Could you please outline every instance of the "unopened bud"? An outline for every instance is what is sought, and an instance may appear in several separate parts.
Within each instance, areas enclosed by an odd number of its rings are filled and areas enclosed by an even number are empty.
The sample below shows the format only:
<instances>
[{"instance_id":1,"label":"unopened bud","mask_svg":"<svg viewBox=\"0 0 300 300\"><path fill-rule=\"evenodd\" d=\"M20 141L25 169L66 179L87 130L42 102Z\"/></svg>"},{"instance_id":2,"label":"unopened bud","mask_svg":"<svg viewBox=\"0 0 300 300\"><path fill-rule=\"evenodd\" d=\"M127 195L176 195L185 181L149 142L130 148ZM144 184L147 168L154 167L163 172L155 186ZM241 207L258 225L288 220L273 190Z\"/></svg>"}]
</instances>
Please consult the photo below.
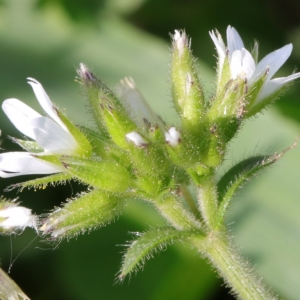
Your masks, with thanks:
<instances>
[{"instance_id":1,"label":"unopened bud","mask_svg":"<svg viewBox=\"0 0 300 300\"><path fill-rule=\"evenodd\" d=\"M189 48L189 41L187 36L185 32L186 31L181 31L175 30L175 34L173 36L174 41L174 45L177 49L180 57L181 55L182 57L185 48Z\"/></svg>"},{"instance_id":2,"label":"unopened bud","mask_svg":"<svg viewBox=\"0 0 300 300\"><path fill-rule=\"evenodd\" d=\"M93 82L97 81L97 79L93 73L87 68L87 66L82 63L80 63L79 67L80 67L77 71L78 74L82 80L87 81L93 81Z\"/></svg>"},{"instance_id":3,"label":"unopened bud","mask_svg":"<svg viewBox=\"0 0 300 300\"><path fill-rule=\"evenodd\" d=\"M177 131L175 127L171 127L168 132L165 133L166 142L171 146L174 147L178 145L181 141L181 133L178 131Z\"/></svg>"},{"instance_id":4,"label":"unopened bud","mask_svg":"<svg viewBox=\"0 0 300 300\"><path fill-rule=\"evenodd\" d=\"M132 142L133 143L138 147L145 147L149 144L147 142L139 133L135 132L131 132L127 134L126 133L126 138L128 142Z\"/></svg>"}]
</instances>

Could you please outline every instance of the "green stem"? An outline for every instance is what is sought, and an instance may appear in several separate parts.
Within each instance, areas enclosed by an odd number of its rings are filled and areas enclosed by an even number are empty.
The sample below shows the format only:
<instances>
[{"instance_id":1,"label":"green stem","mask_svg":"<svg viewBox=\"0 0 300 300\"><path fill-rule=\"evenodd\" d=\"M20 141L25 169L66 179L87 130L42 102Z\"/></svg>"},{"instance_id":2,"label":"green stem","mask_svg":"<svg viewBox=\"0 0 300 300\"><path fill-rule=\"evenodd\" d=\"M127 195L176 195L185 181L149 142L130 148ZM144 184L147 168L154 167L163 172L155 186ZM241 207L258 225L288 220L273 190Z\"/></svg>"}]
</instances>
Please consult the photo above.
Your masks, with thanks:
<instances>
[{"instance_id":1,"label":"green stem","mask_svg":"<svg viewBox=\"0 0 300 300\"><path fill-rule=\"evenodd\" d=\"M201 183L201 185L199 189L198 198L198 202L200 210L208 228L212 229L214 228L216 213L217 215L217 196L215 183L212 177Z\"/></svg>"},{"instance_id":2,"label":"green stem","mask_svg":"<svg viewBox=\"0 0 300 300\"><path fill-rule=\"evenodd\" d=\"M250 268L248 262L243 260L241 256L236 251L232 246L232 242L227 239L224 235L217 232L211 232L204 243L202 238L193 243L201 253L208 257L212 263L218 270L220 274L238 297L238 299L249 300L266 300L277 299L262 283L260 279L254 273L253 269Z\"/></svg>"},{"instance_id":3,"label":"green stem","mask_svg":"<svg viewBox=\"0 0 300 300\"><path fill-rule=\"evenodd\" d=\"M181 184L180 187L180 191L185 200L189 206L194 215L199 219L201 218L200 214L199 210L198 210L193 197L190 192L188 188L185 184Z\"/></svg>"},{"instance_id":4,"label":"green stem","mask_svg":"<svg viewBox=\"0 0 300 300\"><path fill-rule=\"evenodd\" d=\"M154 202L154 204L163 217L175 228L179 230L188 229L200 229L201 225L199 221L197 221L195 217L185 208L182 202L177 196L171 193L169 193L157 201Z\"/></svg>"}]
</instances>

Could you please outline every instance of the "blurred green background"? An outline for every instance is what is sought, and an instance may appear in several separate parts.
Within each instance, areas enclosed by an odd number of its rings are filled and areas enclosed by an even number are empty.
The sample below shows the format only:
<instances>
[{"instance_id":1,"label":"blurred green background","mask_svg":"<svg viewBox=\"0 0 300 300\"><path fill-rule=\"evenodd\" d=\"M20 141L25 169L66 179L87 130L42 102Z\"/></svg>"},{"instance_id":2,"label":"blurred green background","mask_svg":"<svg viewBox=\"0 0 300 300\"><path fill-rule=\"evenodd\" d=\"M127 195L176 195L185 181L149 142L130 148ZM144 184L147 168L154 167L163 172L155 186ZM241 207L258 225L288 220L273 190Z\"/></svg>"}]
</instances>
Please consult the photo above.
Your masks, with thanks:
<instances>
[{"instance_id":1,"label":"blurred green background","mask_svg":"<svg viewBox=\"0 0 300 300\"><path fill-rule=\"evenodd\" d=\"M217 28L225 38L227 24L237 27L248 49L254 44L254 38L260 42L260 57L291 42L295 45L291 57L276 77L289 75L300 62L300 2L293 0L240 1L152 0L1 0L0 5L0 99L15 97L41 111L30 87L26 82L26 77L34 77L42 83L53 102L66 109L73 120L87 125L91 123L91 115L84 113L84 105L79 88L74 79L78 64L83 61L105 82L113 88L123 76L132 76L146 98L160 115L171 123L176 121L172 107L169 83L170 45L169 33L183 27L192 38L193 52L198 59L200 76L208 96L213 90L215 59L215 49L207 31ZM124 214L113 224L74 239L56 244L47 243L30 230L12 237L1 237L0 257L3 269L7 271L11 260L20 254L11 270L11 276L31 299L123 299L168 300L233 299L209 265L198 257L196 253L181 245L173 245L146 263L144 270L119 284L114 282L120 265L125 243L134 237L130 233L161 225L162 221L151 207L138 203L129 203ZM248 258L265 280L284 299L299 300L300 290L300 147L290 150L275 166L260 174L238 194L228 218L228 225L243 254ZM226 161L227 167L250 155L282 150L292 144L300 131L300 86L298 81L281 100L259 117L248 121L239 137L234 139ZM49 187L45 190L16 192L2 192L5 197L12 198L19 197L24 206L31 207L36 214L47 212L85 187L72 182L63 186ZM0 111L0 124L3 137L20 135L9 123L5 115ZM0 190L11 184L28 178L0 179ZM18 148L6 138L1 146L5 151Z\"/></svg>"}]
</instances>

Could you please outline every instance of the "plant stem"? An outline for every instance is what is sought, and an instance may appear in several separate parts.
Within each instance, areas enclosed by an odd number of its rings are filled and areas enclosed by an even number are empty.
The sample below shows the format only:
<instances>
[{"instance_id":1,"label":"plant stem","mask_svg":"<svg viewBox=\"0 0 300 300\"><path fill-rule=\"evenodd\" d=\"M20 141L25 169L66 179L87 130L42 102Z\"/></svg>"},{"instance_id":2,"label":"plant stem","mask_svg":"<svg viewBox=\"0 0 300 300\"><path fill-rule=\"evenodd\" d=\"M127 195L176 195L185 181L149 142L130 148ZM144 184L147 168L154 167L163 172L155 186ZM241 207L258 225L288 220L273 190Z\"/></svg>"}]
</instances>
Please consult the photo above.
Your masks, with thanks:
<instances>
[{"instance_id":1,"label":"plant stem","mask_svg":"<svg viewBox=\"0 0 300 300\"><path fill-rule=\"evenodd\" d=\"M194 215L199 219L201 217L200 214L199 210L198 210L195 202L194 201L193 197L190 192L188 188L185 184L181 184L180 187L180 191L185 200L189 206Z\"/></svg>"},{"instance_id":2,"label":"plant stem","mask_svg":"<svg viewBox=\"0 0 300 300\"><path fill-rule=\"evenodd\" d=\"M211 262L218 270L220 274L228 285L236 295L238 299L249 300L274 300L278 298L263 285L260 279L255 274L254 270L249 267L249 263L240 256L232 246L232 242L227 239L223 233L213 232L207 236L206 242L203 242L203 239L199 240L198 242L194 240L194 244L201 253L208 257Z\"/></svg>"},{"instance_id":3,"label":"plant stem","mask_svg":"<svg viewBox=\"0 0 300 300\"><path fill-rule=\"evenodd\" d=\"M213 229L214 227L215 219L217 212L217 197L215 183L213 178L210 178L205 181L201 183L198 194L198 202L200 210L208 228Z\"/></svg>"},{"instance_id":4,"label":"plant stem","mask_svg":"<svg viewBox=\"0 0 300 300\"><path fill-rule=\"evenodd\" d=\"M178 199L176 195L170 193L162 198L154 203L156 207L163 217L175 228L179 230L188 229L200 229L201 225L199 221L198 222L193 214L192 214L184 207L182 202Z\"/></svg>"}]
</instances>

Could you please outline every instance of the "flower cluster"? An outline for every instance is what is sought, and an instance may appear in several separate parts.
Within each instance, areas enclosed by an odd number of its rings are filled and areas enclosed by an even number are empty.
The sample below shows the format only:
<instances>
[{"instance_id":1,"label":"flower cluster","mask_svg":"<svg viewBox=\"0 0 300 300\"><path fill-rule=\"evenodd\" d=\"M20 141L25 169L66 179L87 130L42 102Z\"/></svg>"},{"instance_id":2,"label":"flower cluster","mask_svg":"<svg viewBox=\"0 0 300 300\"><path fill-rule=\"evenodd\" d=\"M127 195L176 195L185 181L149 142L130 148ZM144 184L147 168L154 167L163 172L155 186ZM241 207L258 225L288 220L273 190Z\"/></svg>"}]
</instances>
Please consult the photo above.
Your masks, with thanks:
<instances>
[{"instance_id":1,"label":"flower cluster","mask_svg":"<svg viewBox=\"0 0 300 300\"><path fill-rule=\"evenodd\" d=\"M227 29L227 46L217 31L209 32L218 53L218 64L215 94L208 100L198 77L196 61L191 52L191 43L185 32L176 30L172 42L171 82L173 103L180 120L176 124L167 124L154 112L144 99L131 78L122 80L115 94L84 65L80 64L78 79L94 119L94 127L76 126L53 104L40 83L34 79L27 78L44 112L45 117L17 99L8 99L3 102L2 108L12 123L27 139L11 138L26 151L0 153L0 177L4 178L32 174L40 174L48 176L14 185L23 188L68 180L73 178L87 185L87 191L71 199L39 221L31 210L8 201L0 201L0 228L3 232L30 227L53 239L68 238L109 223L121 213L128 199L136 199L152 204L169 226L152 229L141 235L131 244L125 254L120 276L120 280L138 267L153 252L177 240L183 241L208 256L237 293L244 292L241 283L250 282L253 299L270 299L270 293L254 278L250 280L252 274L232 251L227 240L225 218L230 202L238 188L247 181L258 171L276 162L281 155L260 156L248 158L227 171L220 180L217 176L217 170L223 162L228 145L246 119L258 113L277 98L290 82L300 77L300 72L281 78L272 78L291 54L292 44L287 45L269 54L257 63L258 49L257 42L251 52L246 49L241 38L235 29L229 25ZM192 185L198 189L197 198L188 187Z\"/></svg>"}]
</instances>

